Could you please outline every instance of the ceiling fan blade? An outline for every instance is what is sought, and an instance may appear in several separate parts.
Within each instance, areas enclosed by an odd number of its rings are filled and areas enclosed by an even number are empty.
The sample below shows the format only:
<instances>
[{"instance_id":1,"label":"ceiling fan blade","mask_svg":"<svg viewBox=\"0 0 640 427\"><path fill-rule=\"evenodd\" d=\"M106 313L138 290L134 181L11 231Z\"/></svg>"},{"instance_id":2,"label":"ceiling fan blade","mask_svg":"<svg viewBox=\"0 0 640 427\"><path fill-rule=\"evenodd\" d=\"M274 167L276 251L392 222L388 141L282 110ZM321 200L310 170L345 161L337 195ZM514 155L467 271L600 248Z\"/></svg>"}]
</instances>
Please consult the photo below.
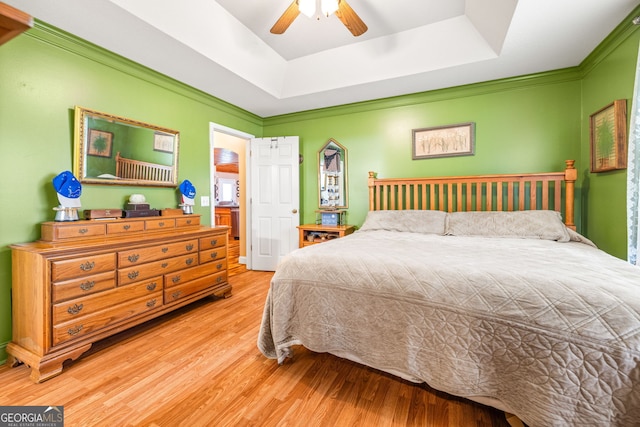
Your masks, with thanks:
<instances>
[{"instance_id":1,"label":"ceiling fan blade","mask_svg":"<svg viewBox=\"0 0 640 427\"><path fill-rule=\"evenodd\" d=\"M335 14L353 35L357 37L357 36L361 35L366 32L368 28L362 20L356 13L348 4L345 0L340 0L338 9Z\"/></svg>"},{"instance_id":2,"label":"ceiling fan blade","mask_svg":"<svg viewBox=\"0 0 640 427\"><path fill-rule=\"evenodd\" d=\"M300 12L298 7L297 0L294 0L272 27L270 32L274 34L283 34L286 30L296 18Z\"/></svg>"}]
</instances>

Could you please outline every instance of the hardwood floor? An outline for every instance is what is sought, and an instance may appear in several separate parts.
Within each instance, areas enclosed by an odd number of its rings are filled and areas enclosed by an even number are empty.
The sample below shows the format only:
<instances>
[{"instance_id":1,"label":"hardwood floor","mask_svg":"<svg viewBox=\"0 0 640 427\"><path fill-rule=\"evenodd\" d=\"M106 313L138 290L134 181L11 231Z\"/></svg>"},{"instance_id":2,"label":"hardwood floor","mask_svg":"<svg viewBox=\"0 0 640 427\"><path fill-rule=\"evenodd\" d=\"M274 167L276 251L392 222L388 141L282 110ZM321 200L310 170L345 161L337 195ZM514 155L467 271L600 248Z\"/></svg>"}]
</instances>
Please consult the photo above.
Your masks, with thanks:
<instances>
[{"instance_id":1,"label":"hardwood floor","mask_svg":"<svg viewBox=\"0 0 640 427\"><path fill-rule=\"evenodd\" d=\"M28 367L0 366L0 405L64 405L65 426L417 426L509 426L502 412L398 379L390 375L326 354L317 354L296 346L293 359L280 366L260 353L256 345L258 330L271 273L251 271L231 277L233 297L216 300L208 298L95 344L91 350L78 360L68 364L62 374L41 384L30 382Z\"/></svg>"},{"instance_id":2,"label":"hardwood floor","mask_svg":"<svg viewBox=\"0 0 640 427\"><path fill-rule=\"evenodd\" d=\"M245 264L239 264L240 246L240 241L230 238L228 244L228 254L227 258L228 260L228 272L229 276L233 276L247 271Z\"/></svg>"}]
</instances>

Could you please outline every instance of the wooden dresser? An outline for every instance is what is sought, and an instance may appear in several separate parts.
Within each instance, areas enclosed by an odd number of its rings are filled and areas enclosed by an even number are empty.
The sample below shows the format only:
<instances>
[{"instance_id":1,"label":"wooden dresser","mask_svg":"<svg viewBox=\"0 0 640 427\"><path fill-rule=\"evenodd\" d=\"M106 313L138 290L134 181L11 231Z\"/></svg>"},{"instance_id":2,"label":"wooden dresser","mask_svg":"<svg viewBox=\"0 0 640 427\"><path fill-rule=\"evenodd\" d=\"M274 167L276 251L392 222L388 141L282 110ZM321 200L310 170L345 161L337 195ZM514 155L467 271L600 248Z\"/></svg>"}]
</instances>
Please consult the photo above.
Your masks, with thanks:
<instances>
[{"instance_id":1,"label":"wooden dresser","mask_svg":"<svg viewBox=\"0 0 640 427\"><path fill-rule=\"evenodd\" d=\"M12 269L13 341L7 345L10 367L23 362L31 368L31 380L41 382L61 373L64 360L74 360L89 349L94 342L161 315L206 296L229 296L232 291L227 279L227 227L201 227L199 214L171 217L126 218L106 221L46 222L41 225L42 237L36 242L12 245Z\"/></svg>"}]
</instances>

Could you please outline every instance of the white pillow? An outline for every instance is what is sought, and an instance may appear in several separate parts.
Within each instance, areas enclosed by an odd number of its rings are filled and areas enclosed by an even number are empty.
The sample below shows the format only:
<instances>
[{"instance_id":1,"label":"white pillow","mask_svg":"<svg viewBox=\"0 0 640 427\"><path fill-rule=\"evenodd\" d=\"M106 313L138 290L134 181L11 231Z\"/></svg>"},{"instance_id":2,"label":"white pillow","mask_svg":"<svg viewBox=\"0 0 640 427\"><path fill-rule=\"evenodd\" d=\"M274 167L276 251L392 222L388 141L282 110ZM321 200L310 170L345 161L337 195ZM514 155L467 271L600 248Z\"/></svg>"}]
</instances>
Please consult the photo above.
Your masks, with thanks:
<instances>
[{"instance_id":1,"label":"white pillow","mask_svg":"<svg viewBox=\"0 0 640 427\"><path fill-rule=\"evenodd\" d=\"M531 210L508 212L497 211L485 212L454 212L447 215L445 231L445 235L464 236L503 237L552 240L567 243L570 239L569 234L559 212L548 210Z\"/></svg>"},{"instance_id":2,"label":"white pillow","mask_svg":"<svg viewBox=\"0 0 640 427\"><path fill-rule=\"evenodd\" d=\"M382 230L419 233L444 235L445 225L446 213L442 211L432 210L380 210L378 211L369 211L360 231L377 230Z\"/></svg>"}]
</instances>

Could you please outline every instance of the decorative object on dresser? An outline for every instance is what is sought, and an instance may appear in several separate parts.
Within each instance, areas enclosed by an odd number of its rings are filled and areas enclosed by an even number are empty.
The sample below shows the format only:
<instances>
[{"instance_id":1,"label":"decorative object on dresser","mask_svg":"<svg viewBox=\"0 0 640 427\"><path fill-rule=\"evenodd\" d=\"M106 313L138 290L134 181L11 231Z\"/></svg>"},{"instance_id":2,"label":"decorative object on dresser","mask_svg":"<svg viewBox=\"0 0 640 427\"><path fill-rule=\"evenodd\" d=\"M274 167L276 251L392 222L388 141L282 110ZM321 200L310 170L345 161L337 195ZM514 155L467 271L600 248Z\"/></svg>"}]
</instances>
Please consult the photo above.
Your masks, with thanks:
<instances>
[{"instance_id":1,"label":"decorative object on dresser","mask_svg":"<svg viewBox=\"0 0 640 427\"><path fill-rule=\"evenodd\" d=\"M347 235L352 234L355 230L355 226L351 225L346 225L327 226L319 224L304 224L296 227L299 229L299 246L300 248L314 244L325 242L325 241L343 237Z\"/></svg>"},{"instance_id":2,"label":"decorative object on dresser","mask_svg":"<svg viewBox=\"0 0 640 427\"><path fill-rule=\"evenodd\" d=\"M227 279L227 227L200 226L200 215L180 215L149 218L131 218L69 222L46 222L41 224L41 239L36 242L12 245L13 286L12 290L13 340L7 347L11 367L23 362L31 368L31 380L41 382L61 373L66 360L78 358L97 341L207 296L229 297L232 291Z\"/></svg>"},{"instance_id":3,"label":"decorative object on dresser","mask_svg":"<svg viewBox=\"0 0 640 427\"><path fill-rule=\"evenodd\" d=\"M84 218L88 220L93 219L115 219L122 218L124 214L122 209L90 209L88 210L84 210Z\"/></svg>"},{"instance_id":4,"label":"decorative object on dresser","mask_svg":"<svg viewBox=\"0 0 640 427\"><path fill-rule=\"evenodd\" d=\"M194 185L188 180L184 180L179 186L179 190L181 194L181 202L179 205L182 209L185 214L193 214L194 199L196 194L196 189Z\"/></svg>"},{"instance_id":5,"label":"decorative object on dresser","mask_svg":"<svg viewBox=\"0 0 640 427\"><path fill-rule=\"evenodd\" d=\"M160 216L160 210L150 208L150 204L146 202L146 197L142 194L133 194L129 197L129 201L125 205L123 212L123 217L131 218L138 217L143 217Z\"/></svg>"},{"instance_id":6,"label":"decorative object on dresser","mask_svg":"<svg viewBox=\"0 0 640 427\"><path fill-rule=\"evenodd\" d=\"M53 186L56 191L59 203L59 207L53 208L56 212L55 221L77 221L79 218L77 209L81 207L80 198L82 191L82 187L79 181L70 171L63 171L52 179Z\"/></svg>"}]
</instances>

